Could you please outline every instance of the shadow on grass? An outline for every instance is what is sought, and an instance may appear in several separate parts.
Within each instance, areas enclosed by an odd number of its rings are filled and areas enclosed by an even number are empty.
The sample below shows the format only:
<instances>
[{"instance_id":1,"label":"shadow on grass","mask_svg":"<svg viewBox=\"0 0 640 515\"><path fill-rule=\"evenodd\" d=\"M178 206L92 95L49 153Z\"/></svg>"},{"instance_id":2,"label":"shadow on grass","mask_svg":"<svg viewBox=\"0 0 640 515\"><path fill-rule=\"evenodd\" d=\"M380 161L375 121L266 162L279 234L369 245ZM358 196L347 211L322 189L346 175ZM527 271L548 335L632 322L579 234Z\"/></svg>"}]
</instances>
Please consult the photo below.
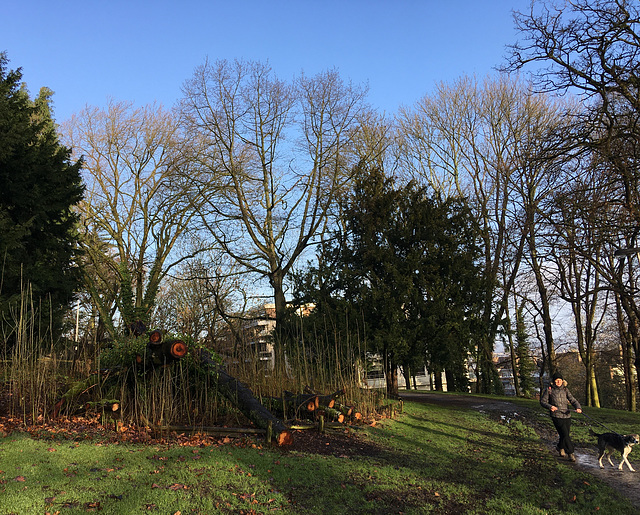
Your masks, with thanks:
<instances>
[{"instance_id":1,"label":"shadow on grass","mask_svg":"<svg viewBox=\"0 0 640 515\"><path fill-rule=\"evenodd\" d=\"M0 490L0 513L38 513L49 512L82 513L96 509L106 514L146 511L165 513L265 513L273 511L292 514L485 513L585 513L605 506L621 515L635 512L629 504L595 481L588 484L585 476L560 465L547 454L541 453L541 445L527 428L515 423L499 423L479 413L409 404L404 414L377 426L358 429L359 438L343 439L340 452L323 454L263 447L261 442L248 440L234 445L204 447L154 446L35 441L23 436L12 442L10 437L0 439Z\"/></svg>"}]
</instances>

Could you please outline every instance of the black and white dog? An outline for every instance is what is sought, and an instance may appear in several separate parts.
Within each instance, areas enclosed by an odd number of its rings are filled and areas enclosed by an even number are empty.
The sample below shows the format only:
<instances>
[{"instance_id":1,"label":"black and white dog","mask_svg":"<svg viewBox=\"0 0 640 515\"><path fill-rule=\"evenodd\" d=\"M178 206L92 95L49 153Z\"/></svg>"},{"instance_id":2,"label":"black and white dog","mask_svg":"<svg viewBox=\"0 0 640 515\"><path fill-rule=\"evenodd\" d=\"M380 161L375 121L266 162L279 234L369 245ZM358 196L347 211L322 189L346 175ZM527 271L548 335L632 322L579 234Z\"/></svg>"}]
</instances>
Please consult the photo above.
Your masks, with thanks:
<instances>
[{"instance_id":1,"label":"black and white dog","mask_svg":"<svg viewBox=\"0 0 640 515\"><path fill-rule=\"evenodd\" d=\"M611 459L611 455L616 451L620 452L622 456L622 460L618 466L618 470L623 471L623 463L626 463L631 472L635 472L627 458L631 451L633 445L640 443L640 435L636 434L628 435L621 435L613 432L609 432L601 434L597 434L591 429L590 434L598 438L598 447L599 451L598 458L600 468L604 468L602 461L605 454L612 467L616 467Z\"/></svg>"}]
</instances>

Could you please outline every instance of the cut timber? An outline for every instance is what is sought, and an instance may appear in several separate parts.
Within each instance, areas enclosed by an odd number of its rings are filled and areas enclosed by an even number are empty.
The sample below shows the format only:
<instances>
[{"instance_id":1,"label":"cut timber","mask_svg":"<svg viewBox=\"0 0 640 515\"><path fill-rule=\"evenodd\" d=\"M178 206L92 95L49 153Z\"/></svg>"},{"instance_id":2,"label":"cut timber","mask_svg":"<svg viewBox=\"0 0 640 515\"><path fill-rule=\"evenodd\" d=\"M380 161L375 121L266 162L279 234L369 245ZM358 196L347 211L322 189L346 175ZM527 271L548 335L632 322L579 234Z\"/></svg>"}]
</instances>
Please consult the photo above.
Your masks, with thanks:
<instances>
[{"instance_id":1,"label":"cut timber","mask_svg":"<svg viewBox=\"0 0 640 515\"><path fill-rule=\"evenodd\" d=\"M319 405L323 405L328 407L333 408L337 398L342 396L345 394L345 390L341 389L331 394L327 395L321 395L316 392L306 385L303 392L309 395L317 395L319 399Z\"/></svg>"},{"instance_id":2,"label":"cut timber","mask_svg":"<svg viewBox=\"0 0 640 515\"><path fill-rule=\"evenodd\" d=\"M293 437L291 432L284 426L283 422L275 417L269 410L265 408L253 394L249 387L228 374L223 369L219 364L215 362L210 353L203 349L199 351L200 362L207 367L217 381L218 391L234 404L245 416L260 428L266 430L271 422L274 437L279 446L289 445L293 443Z\"/></svg>"},{"instance_id":3,"label":"cut timber","mask_svg":"<svg viewBox=\"0 0 640 515\"><path fill-rule=\"evenodd\" d=\"M102 400L104 401L92 402L88 402L84 405L86 410L98 409L103 410L107 412L111 412L113 414L119 414L121 413L119 401L113 400Z\"/></svg>"},{"instance_id":4,"label":"cut timber","mask_svg":"<svg viewBox=\"0 0 640 515\"><path fill-rule=\"evenodd\" d=\"M333 407L338 410L346 416L351 416L353 412L353 407L344 405L343 404L336 403Z\"/></svg>"},{"instance_id":5,"label":"cut timber","mask_svg":"<svg viewBox=\"0 0 640 515\"><path fill-rule=\"evenodd\" d=\"M169 365L175 361L179 360L185 357L188 351L187 343L180 339L171 339L163 341L157 341L159 332L153 332L153 339L150 338L147 348L146 359L148 364L152 366L158 366ZM139 355L135 359L138 364L142 364L145 358Z\"/></svg>"},{"instance_id":6,"label":"cut timber","mask_svg":"<svg viewBox=\"0 0 640 515\"><path fill-rule=\"evenodd\" d=\"M187 346L185 342L181 340L169 340L162 343L162 350L165 356L170 356L174 359L180 359L184 357L187 353Z\"/></svg>"},{"instance_id":7,"label":"cut timber","mask_svg":"<svg viewBox=\"0 0 640 515\"><path fill-rule=\"evenodd\" d=\"M162 343L163 337L163 332L160 330L154 330L149 333L149 344L152 345L159 345Z\"/></svg>"},{"instance_id":8,"label":"cut timber","mask_svg":"<svg viewBox=\"0 0 640 515\"><path fill-rule=\"evenodd\" d=\"M296 394L285 390L284 395L284 399L286 403L293 407L293 411L297 412L301 409L306 410L311 412L317 409L320 404L319 397L317 394Z\"/></svg>"},{"instance_id":9,"label":"cut timber","mask_svg":"<svg viewBox=\"0 0 640 515\"><path fill-rule=\"evenodd\" d=\"M328 396L320 396L319 398L319 402L320 406L324 406L329 408L333 408L335 404L336 400L332 396L326 395Z\"/></svg>"},{"instance_id":10,"label":"cut timber","mask_svg":"<svg viewBox=\"0 0 640 515\"><path fill-rule=\"evenodd\" d=\"M339 423L343 423L345 419L345 415L341 412L338 410L328 407L324 409L325 413L328 418Z\"/></svg>"},{"instance_id":11,"label":"cut timber","mask_svg":"<svg viewBox=\"0 0 640 515\"><path fill-rule=\"evenodd\" d=\"M307 395L299 396L291 394L286 397L262 397L261 402L263 406L274 414L278 415L284 420L291 418L297 419L308 418L313 418L314 414L317 410L315 397L308 398Z\"/></svg>"}]
</instances>

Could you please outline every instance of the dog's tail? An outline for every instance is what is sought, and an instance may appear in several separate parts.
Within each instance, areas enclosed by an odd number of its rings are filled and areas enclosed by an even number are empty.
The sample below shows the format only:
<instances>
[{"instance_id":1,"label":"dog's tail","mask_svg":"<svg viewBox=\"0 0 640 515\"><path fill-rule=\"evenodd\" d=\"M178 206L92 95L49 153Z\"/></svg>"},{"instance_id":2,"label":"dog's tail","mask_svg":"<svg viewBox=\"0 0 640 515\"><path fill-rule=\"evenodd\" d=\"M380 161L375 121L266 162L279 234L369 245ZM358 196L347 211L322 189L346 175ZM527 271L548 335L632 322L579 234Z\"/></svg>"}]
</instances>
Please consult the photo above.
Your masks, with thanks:
<instances>
[{"instance_id":1,"label":"dog's tail","mask_svg":"<svg viewBox=\"0 0 640 515\"><path fill-rule=\"evenodd\" d=\"M600 435L594 432L592 428L589 428L589 432L591 436L596 437L596 438L600 436Z\"/></svg>"}]
</instances>

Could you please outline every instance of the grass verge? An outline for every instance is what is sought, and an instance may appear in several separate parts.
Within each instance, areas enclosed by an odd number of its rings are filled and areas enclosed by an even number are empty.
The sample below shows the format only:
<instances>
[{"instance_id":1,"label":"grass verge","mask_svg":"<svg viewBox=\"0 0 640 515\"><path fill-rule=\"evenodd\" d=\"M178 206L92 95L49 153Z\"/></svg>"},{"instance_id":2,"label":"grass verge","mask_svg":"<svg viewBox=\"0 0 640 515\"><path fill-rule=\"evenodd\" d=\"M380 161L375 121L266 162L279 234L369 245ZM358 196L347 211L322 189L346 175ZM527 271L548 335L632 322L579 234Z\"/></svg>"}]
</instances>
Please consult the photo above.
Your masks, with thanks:
<instances>
[{"instance_id":1,"label":"grass verge","mask_svg":"<svg viewBox=\"0 0 640 515\"><path fill-rule=\"evenodd\" d=\"M399 418L356 430L359 438L349 452L331 454L264 448L259 441L244 440L233 445L199 447L121 444L49 438L35 439L17 432L0 439L0 515L44 513L76 514L98 511L104 514L151 512L170 514L258 513L313 514L417 514L434 513L495 514L518 512L523 514L608 512L620 515L635 513L630 503L606 485L555 460L532 429L517 421L497 421L482 413L408 402Z\"/></svg>"}]
</instances>

